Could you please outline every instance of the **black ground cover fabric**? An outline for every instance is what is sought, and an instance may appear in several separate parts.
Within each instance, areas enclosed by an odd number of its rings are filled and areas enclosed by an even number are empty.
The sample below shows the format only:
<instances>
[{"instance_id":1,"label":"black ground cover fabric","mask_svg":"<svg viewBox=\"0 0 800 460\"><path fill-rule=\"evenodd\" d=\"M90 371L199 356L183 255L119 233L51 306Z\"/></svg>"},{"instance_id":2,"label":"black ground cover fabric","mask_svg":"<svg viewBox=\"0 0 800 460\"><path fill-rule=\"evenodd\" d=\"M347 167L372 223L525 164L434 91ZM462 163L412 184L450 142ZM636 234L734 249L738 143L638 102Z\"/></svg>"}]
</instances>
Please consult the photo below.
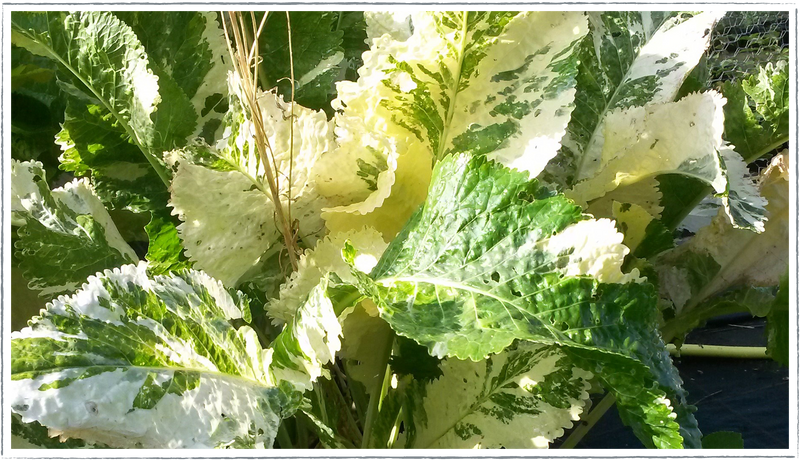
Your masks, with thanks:
<instances>
[{"instance_id":1,"label":"black ground cover fabric","mask_svg":"<svg viewBox=\"0 0 800 460\"><path fill-rule=\"evenodd\" d=\"M697 406L699 410L695 414L701 430L706 434L718 431L735 431L743 435L745 449L789 449L789 370L770 360L682 357L674 360L684 381L684 388L689 392L689 403ZM686 343L738 346L765 346L764 320L740 315L732 315L719 318L689 334ZM586 449L625 448L643 448L631 430L623 425L616 410L612 408L584 438L577 447Z\"/></svg>"}]
</instances>

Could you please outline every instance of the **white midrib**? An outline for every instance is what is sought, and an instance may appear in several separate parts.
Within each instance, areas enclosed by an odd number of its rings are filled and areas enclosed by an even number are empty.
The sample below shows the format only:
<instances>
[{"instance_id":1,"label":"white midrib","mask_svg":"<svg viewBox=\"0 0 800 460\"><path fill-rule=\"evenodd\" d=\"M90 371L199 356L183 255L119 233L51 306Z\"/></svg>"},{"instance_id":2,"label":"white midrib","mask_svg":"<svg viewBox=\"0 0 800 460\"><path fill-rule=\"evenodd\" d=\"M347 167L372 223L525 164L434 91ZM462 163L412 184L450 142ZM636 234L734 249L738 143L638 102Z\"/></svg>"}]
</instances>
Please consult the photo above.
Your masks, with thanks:
<instances>
[{"instance_id":1,"label":"white midrib","mask_svg":"<svg viewBox=\"0 0 800 460\"><path fill-rule=\"evenodd\" d=\"M468 32L468 12L463 10L462 15L463 21L461 31L461 38L458 50L457 78L455 85L450 92L449 104L445 116L446 118L440 138L438 149L434 157L435 161L439 160L443 157L446 145L448 144L450 133L450 126L454 115L456 100L461 82L463 65Z\"/></svg>"}]
</instances>

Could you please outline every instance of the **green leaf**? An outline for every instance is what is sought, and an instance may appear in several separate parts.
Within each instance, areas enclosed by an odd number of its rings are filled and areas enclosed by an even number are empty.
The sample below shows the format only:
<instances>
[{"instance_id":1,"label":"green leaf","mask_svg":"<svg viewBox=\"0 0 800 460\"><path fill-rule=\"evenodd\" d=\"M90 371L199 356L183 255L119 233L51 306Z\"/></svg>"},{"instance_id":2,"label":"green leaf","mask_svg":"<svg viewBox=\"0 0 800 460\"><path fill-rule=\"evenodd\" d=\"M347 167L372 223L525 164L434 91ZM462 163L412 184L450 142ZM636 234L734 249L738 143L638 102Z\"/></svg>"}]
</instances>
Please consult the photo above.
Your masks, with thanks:
<instances>
[{"instance_id":1,"label":"green leaf","mask_svg":"<svg viewBox=\"0 0 800 460\"><path fill-rule=\"evenodd\" d=\"M789 139L789 76L788 65L784 60L775 64L769 63L764 67L759 68L758 73L738 83L725 82L720 89L728 101L725 107L725 138L734 145L737 152L749 162L754 160L779 147Z\"/></svg>"},{"instance_id":2,"label":"green leaf","mask_svg":"<svg viewBox=\"0 0 800 460\"><path fill-rule=\"evenodd\" d=\"M275 383L268 371L270 353L260 347L255 331L246 326L235 330L227 320L249 316L247 299L237 293L228 293L220 283L199 272L187 271L168 277L147 277L146 264L128 265L90 277L82 290L72 297L62 297L52 303L26 328L12 336L10 408L26 423L36 421L49 428L49 434L117 447L173 448L178 447L270 447L281 418L289 415L298 402L291 386Z\"/></svg>"},{"instance_id":3,"label":"green leaf","mask_svg":"<svg viewBox=\"0 0 800 460\"><path fill-rule=\"evenodd\" d=\"M402 337L396 337L395 341L397 349L396 353L391 356L389 362L394 373L401 377L408 376L412 376L416 381L427 382L433 381L442 376L441 363L441 359L430 355L425 347L419 345L412 340Z\"/></svg>"},{"instance_id":4,"label":"green leaf","mask_svg":"<svg viewBox=\"0 0 800 460\"><path fill-rule=\"evenodd\" d=\"M767 316L767 353L771 358L787 367L790 365L789 344L790 321L789 318L789 274L788 270L781 278L780 286L776 297Z\"/></svg>"},{"instance_id":5,"label":"green leaf","mask_svg":"<svg viewBox=\"0 0 800 460\"><path fill-rule=\"evenodd\" d=\"M662 328L662 334L667 338L675 338L678 343L682 343L686 333L705 324L708 319L732 313L748 312L754 316L766 316L776 304L775 288L769 287L739 287L708 299L684 311L680 311L680 317L667 321ZM692 293L696 294L704 286L701 284L697 287L693 286Z\"/></svg>"},{"instance_id":6,"label":"green leaf","mask_svg":"<svg viewBox=\"0 0 800 460\"><path fill-rule=\"evenodd\" d=\"M337 29L343 31L342 42L342 47L344 50L344 62L341 64L346 66L344 77L348 80L354 81L358 79L357 69L363 66L362 53L370 49L367 40L365 13L361 11L340 11L337 21Z\"/></svg>"},{"instance_id":7,"label":"green leaf","mask_svg":"<svg viewBox=\"0 0 800 460\"><path fill-rule=\"evenodd\" d=\"M343 43L344 30L336 29L340 13L317 11L295 11L288 13L291 27L292 60L294 67L295 89L295 102L315 110L330 109L330 102L335 95L335 82L341 79L340 75L346 64ZM286 12L270 12L262 34L259 39L259 52L263 60L261 65L265 78L261 83L266 88L277 87L279 92L287 101L291 100L291 80L289 46Z\"/></svg>"},{"instance_id":8,"label":"green leaf","mask_svg":"<svg viewBox=\"0 0 800 460\"><path fill-rule=\"evenodd\" d=\"M163 275L186 268L191 268L192 264L183 254L183 246L177 232L177 218L169 215L168 211L166 209L159 211L153 211L151 221L144 227L149 239L148 249L145 258L148 263L148 273L152 275Z\"/></svg>"},{"instance_id":9,"label":"green leaf","mask_svg":"<svg viewBox=\"0 0 800 460\"><path fill-rule=\"evenodd\" d=\"M138 261L136 254L122 238L108 213L86 180L75 180L58 189L50 190L40 162L19 162L12 159L12 222L21 226L18 231L19 239L15 244L16 255L20 260L20 267L31 288L39 291L40 296L51 298L74 291L90 275L107 268Z\"/></svg>"},{"instance_id":10,"label":"green leaf","mask_svg":"<svg viewBox=\"0 0 800 460\"><path fill-rule=\"evenodd\" d=\"M148 60L143 47L133 31L110 13L92 12L71 13L33 12L15 12L11 21L12 29L12 41L34 53L51 58L59 63L71 77L69 92L83 97L108 111L131 139L140 149L164 183L168 183L166 170L160 162L160 147L165 137L157 131L155 122L151 117L159 104L159 79L148 66Z\"/></svg>"},{"instance_id":11,"label":"green leaf","mask_svg":"<svg viewBox=\"0 0 800 460\"><path fill-rule=\"evenodd\" d=\"M11 119L11 157L20 161L33 160L41 161L47 171L56 171L58 164L59 148L53 142L53 138L60 128L59 123L63 122L65 101L56 79L57 68L51 60L31 54L25 49L11 45L11 111L14 115Z\"/></svg>"},{"instance_id":12,"label":"green leaf","mask_svg":"<svg viewBox=\"0 0 800 460\"><path fill-rule=\"evenodd\" d=\"M415 448L547 448L550 442L557 438L578 419L588 398L589 381L591 374L578 368L556 347L541 346L523 342L482 362L462 361L449 358L442 363L443 376L428 385L423 402L424 412L417 412L417 419L410 422L416 427L416 435L412 443L405 446Z\"/></svg>"},{"instance_id":13,"label":"green leaf","mask_svg":"<svg viewBox=\"0 0 800 460\"><path fill-rule=\"evenodd\" d=\"M480 360L490 354L500 352L518 338L545 344L565 345L572 358L601 377L617 397L638 435L648 445L680 447L681 440L670 404L675 406L688 445L694 445L696 426L690 411L683 406L684 391L656 329L655 293L650 285L631 283L639 272L624 275L619 269L628 250L620 244L622 239L610 220L587 220L575 204L527 179L527 175L503 167L483 157L451 156L437 164L428 199L386 251L369 277L354 269L361 291L375 301L382 316L398 334L412 338L435 355ZM343 252L351 263L357 255L351 245Z\"/></svg>"},{"instance_id":14,"label":"green leaf","mask_svg":"<svg viewBox=\"0 0 800 460\"><path fill-rule=\"evenodd\" d=\"M568 127L564 146L550 174L556 182L568 186L595 175L601 164L606 117L609 113L649 103L653 104L673 101L688 74L698 62L709 44L710 29L721 14L710 12L687 18L684 14L672 17L672 13L654 12L589 12L590 34L580 46L580 67L574 115Z\"/></svg>"},{"instance_id":15,"label":"green leaf","mask_svg":"<svg viewBox=\"0 0 800 460\"><path fill-rule=\"evenodd\" d=\"M535 175L557 151L572 110L578 59L575 49L586 31L586 17L579 12L463 12L421 12L412 14L413 34L407 24L386 22L387 27L401 27L399 33L374 36L357 82L338 82L338 98L331 105L340 112L336 115L338 149L322 159L326 166L317 177L321 193L340 206L327 210L325 216L328 227L334 232L369 224L391 239L424 199L432 164L451 152L468 152L474 155L484 155Z\"/></svg>"},{"instance_id":16,"label":"green leaf","mask_svg":"<svg viewBox=\"0 0 800 460\"><path fill-rule=\"evenodd\" d=\"M744 449L744 442L741 433L725 431L718 431L704 436L702 439L702 449Z\"/></svg>"}]
</instances>

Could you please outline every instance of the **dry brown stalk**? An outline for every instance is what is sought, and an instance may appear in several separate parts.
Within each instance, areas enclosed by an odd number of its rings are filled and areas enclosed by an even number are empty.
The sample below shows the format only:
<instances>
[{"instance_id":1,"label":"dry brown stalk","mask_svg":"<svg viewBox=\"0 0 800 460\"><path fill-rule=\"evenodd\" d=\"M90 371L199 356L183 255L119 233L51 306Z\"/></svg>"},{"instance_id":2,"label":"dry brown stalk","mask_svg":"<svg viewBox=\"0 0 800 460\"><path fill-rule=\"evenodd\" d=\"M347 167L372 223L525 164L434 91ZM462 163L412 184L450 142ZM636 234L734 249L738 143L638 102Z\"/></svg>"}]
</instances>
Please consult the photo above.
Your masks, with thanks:
<instances>
[{"instance_id":1,"label":"dry brown stalk","mask_svg":"<svg viewBox=\"0 0 800 460\"><path fill-rule=\"evenodd\" d=\"M280 201L281 189L277 175L279 171L273 150L266 135L261 111L257 101L258 51L258 39L266 22L267 11L256 29L256 15L251 11L251 20L253 28L252 41L249 36L242 12L228 12L235 48L231 48L231 36L225 21L222 21L233 66L240 78L245 103L250 113L255 132L254 136L258 154L270 192L269 196L275 206L275 218L284 240L293 269L297 270L297 258L300 253L296 234L293 230L293 222L291 216L291 177L293 162L294 91L293 63L289 62L292 69L292 89L290 139L290 160L287 202L288 204L286 214Z\"/></svg>"}]
</instances>

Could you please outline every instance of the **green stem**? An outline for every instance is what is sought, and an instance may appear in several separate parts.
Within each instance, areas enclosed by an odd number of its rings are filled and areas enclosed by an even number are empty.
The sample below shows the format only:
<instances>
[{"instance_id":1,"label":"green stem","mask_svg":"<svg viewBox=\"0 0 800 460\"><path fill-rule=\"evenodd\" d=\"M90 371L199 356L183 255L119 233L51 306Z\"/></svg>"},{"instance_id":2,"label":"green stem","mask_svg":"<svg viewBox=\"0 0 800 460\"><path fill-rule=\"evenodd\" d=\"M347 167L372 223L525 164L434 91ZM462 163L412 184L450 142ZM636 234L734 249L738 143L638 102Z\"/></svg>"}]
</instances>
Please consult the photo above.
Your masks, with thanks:
<instances>
[{"instance_id":1,"label":"green stem","mask_svg":"<svg viewBox=\"0 0 800 460\"><path fill-rule=\"evenodd\" d=\"M722 358L745 359L767 359L766 351L765 347L722 346L714 345L684 344L678 350L673 344L668 344L667 347L671 354L675 356L688 356L709 357Z\"/></svg>"},{"instance_id":2,"label":"green stem","mask_svg":"<svg viewBox=\"0 0 800 460\"><path fill-rule=\"evenodd\" d=\"M674 338L695 328L703 322L715 317L730 314L750 311L740 304L732 302L719 302L715 304L711 302L711 306L702 306L698 308L689 310L684 309L685 313L679 315L665 322L661 330L662 337L665 343L671 342Z\"/></svg>"},{"instance_id":3,"label":"green stem","mask_svg":"<svg viewBox=\"0 0 800 460\"><path fill-rule=\"evenodd\" d=\"M749 164L749 163L758 159L770 152L780 147L785 143L789 141L789 137L787 136L781 138L772 144L764 148L756 154L752 155L752 156L745 159L745 162Z\"/></svg>"},{"instance_id":4,"label":"green stem","mask_svg":"<svg viewBox=\"0 0 800 460\"><path fill-rule=\"evenodd\" d=\"M382 397L385 393L388 382L391 380L391 372L389 372L389 361L394 343L394 334L392 331L386 338L380 353L384 364L382 373L380 377L377 381L371 393L365 422L363 438L361 448L370 448L373 434L372 432L375 419L379 412Z\"/></svg>"},{"instance_id":5,"label":"green stem","mask_svg":"<svg viewBox=\"0 0 800 460\"><path fill-rule=\"evenodd\" d=\"M387 448L391 449L393 448L399 434L399 427L402 422L404 413L404 409L405 408L401 407L396 418L390 433L390 438L387 443Z\"/></svg>"},{"instance_id":6,"label":"green stem","mask_svg":"<svg viewBox=\"0 0 800 460\"><path fill-rule=\"evenodd\" d=\"M602 417L616 402L615 398L611 393L607 393L599 403L584 417L582 417L580 423L559 448L562 449L568 449L575 448L580 441L593 427Z\"/></svg>"}]
</instances>

